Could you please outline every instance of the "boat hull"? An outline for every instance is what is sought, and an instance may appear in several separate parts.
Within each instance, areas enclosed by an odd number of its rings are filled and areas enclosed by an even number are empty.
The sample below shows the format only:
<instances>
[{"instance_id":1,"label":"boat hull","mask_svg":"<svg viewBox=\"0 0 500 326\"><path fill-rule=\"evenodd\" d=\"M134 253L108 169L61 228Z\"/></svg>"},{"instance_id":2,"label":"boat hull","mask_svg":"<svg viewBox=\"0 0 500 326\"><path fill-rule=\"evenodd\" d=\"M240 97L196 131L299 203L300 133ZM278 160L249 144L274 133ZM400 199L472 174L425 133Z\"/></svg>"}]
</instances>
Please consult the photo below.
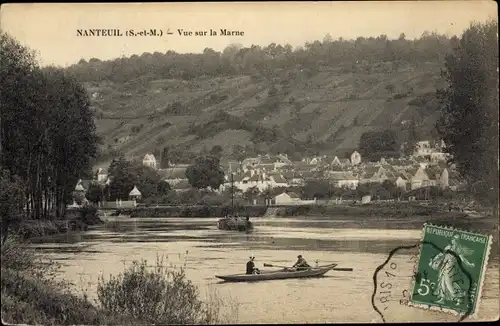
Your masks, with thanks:
<instances>
[{"instance_id":1,"label":"boat hull","mask_svg":"<svg viewBox=\"0 0 500 326\"><path fill-rule=\"evenodd\" d=\"M259 274L240 274L221 276L215 276L218 278L223 280L227 282L248 282L257 281L274 280L278 280L296 278L308 278L321 277L336 266L338 264L331 264L300 271L287 271L283 270L273 271L263 271Z\"/></svg>"}]
</instances>

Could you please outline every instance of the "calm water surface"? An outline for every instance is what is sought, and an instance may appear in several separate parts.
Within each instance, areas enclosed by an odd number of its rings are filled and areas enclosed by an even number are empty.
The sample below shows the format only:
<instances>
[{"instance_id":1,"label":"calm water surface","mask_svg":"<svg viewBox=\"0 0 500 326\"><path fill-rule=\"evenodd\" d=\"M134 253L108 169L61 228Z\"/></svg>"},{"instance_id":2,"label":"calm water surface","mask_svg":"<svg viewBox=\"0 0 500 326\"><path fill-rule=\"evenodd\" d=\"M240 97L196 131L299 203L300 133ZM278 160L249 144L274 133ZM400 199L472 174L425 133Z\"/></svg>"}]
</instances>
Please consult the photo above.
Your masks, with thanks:
<instances>
[{"instance_id":1,"label":"calm water surface","mask_svg":"<svg viewBox=\"0 0 500 326\"><path fill-rule=\"evenodd\" d=\"M89 295L95 298L97 278L101 275L117 274L123 271L124 265L136 260L145 259L152 265L158 255L165 255L170 265L185 266L187 275L199 288L203 298L208 301L214 294L223 299L223 315L228 322L251 323L382 322L381 316L372 308L371 298L374 288L373 275L376 268L386 260L390 251L397 246L415 244L420 238L420 230L394 229L356 229L354 224L342 221L315 220L296 218L262 218L254 220L255 229L251 234L223 231L216 229L216 219L178 219L142 218L138 219L119 218L86 232L41 239L36 245L40 251L63 264L62 277L72 282L76 291L85 287ZM354 272L330 271L325 277L316 279L295 279L249 283L221 283L214 275L243 273L250 254L256 255L256 267L263 268L263 263L290 266L300 252L312 264L316 259L321 264L336 262L341 267L352 267ZM386 306L379 304L387 321L456 321L456 316L399 305L399 293L410 285L412 265L407 259L411 252L403 252L398 257L397 280L393 283L398 289ZM478 319L498 319L499 302L498 261L496 257L490 264L486 276Z\"/></svg>"}]
</instances>

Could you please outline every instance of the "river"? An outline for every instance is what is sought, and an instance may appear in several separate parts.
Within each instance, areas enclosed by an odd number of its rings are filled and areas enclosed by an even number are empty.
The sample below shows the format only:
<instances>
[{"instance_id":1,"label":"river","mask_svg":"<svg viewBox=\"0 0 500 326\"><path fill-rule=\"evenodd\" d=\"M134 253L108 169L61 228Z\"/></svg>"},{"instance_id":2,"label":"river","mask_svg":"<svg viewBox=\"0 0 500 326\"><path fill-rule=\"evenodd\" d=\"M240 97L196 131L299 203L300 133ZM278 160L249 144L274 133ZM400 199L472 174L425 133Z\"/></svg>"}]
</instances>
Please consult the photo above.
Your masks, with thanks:
<instances>
[{"instance_id":1,"label":"river","mask_svg":"<svg viewBox=\"0 0 500 326\"><path fill-rule=\"evenodd\" d=\"M420 238L420 229L397 229L393 227L374 229L356 229L355 224L344 221L317 220L297 217L293 218L260 218L254 220L255 230L250 234L217 230L216 219L178 218L117 218L86 232L69 234L38 239L34 244L41 253L62 263L61 277L73 283L75 291L85 288L90 298L95 298L96 286L99 275L117 274L123 271L124 264L129 264L134 260L146 259L151 266L159 255L165 255L169 264L176 266L185 266L187 276L199 287L201 296L206 300L215 295L223 299L222 312L226 321L234 323L321 323L344 322L382 322L381 316L373 309L371 299L374 289L373 275L376 268L386 260L390 251L397 246L417 243ZM301 254L312 264L318 259L320 265L335 262L340 267L353 267L353 272L331 271L324 277L316 279L295 279L249 283L221 283L213 276L218 275L243 273L248 257L253 254L256 258L256 266L262 269L264 263L289 266L295 262L297 254ZM499 296L499 284L498 259L493 256L487 270L478 318L491 320L498 318ZM399 305L399 299L394 297L383 313L387 321L456 321L458 317L448 314ZM411 264L401 263L398 275L401 287L406 287L411 275Z\"/></svg>"}]
</instances>

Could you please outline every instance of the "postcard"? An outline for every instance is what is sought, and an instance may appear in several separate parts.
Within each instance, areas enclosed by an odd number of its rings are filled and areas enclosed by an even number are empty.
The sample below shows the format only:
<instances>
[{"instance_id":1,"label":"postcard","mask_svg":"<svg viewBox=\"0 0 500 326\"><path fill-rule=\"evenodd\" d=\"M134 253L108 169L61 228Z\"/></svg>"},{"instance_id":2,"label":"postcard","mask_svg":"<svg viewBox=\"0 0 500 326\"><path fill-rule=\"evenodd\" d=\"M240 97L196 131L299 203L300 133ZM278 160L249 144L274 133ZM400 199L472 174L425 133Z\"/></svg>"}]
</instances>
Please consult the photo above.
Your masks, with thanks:
<instances>
[{"instance_id":1,"label":"postcard","mask_svg":"<svg viewBox=\"0 0 500 326\"><path fill-rule=\"evenodd\" d=\"M2 220L2 321L7 324L80 325L455 322L493 321L499 319L498 180L498 9L495 1L384 1L298 2L114 3L2 4L0 14L0 213Z\"/></svg>"}]
</instances>

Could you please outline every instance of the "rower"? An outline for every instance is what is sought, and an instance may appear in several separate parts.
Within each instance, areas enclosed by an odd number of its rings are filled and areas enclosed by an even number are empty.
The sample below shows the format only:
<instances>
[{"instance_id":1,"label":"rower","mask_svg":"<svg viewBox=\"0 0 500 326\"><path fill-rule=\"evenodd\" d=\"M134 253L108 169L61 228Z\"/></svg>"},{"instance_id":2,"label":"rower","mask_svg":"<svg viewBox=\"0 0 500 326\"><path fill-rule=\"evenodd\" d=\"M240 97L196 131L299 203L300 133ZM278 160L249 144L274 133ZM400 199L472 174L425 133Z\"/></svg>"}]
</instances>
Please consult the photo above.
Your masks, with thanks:
<instances>
[{"instance_id":1,"label":"rower","mask_svg":"<svg viewBox=\"0 0 500 326\"><path fill-rule=\"evenodd\" d=\"M298 270L303 270L307 269L311 267L307 262L302 256L303 255L298 255L297 257L298 259L296 263L292 266Z\"/></svg>"},{"instance_id":2,"label":"rower","mask_svg":"<svg viewBox=\"0 0 500 326\"><path fill-rule=\"evenodd\" d=\"M255 267L254 261L255 257L252 255L246 265L246 274L260 274L260 273L259 269Z\"/></svg>"}]
</instances>

